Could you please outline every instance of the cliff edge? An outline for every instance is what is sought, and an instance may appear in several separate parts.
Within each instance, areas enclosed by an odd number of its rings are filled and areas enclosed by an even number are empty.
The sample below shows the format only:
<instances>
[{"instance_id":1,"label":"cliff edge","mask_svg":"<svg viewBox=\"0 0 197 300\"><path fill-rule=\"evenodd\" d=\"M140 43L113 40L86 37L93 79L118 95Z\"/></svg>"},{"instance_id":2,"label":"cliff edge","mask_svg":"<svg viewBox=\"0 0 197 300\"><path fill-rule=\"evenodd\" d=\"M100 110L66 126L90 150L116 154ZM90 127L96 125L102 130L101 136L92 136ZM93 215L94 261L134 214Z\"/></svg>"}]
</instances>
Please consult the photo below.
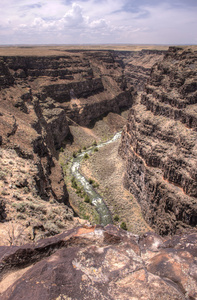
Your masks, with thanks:
<instances>
[{"instance_id":1,"label":"cliff edge","mask_svg":"<svg viewBox=\"0 0 197 300\"><path fill-rule=\"evenodd\" d=\"M152 69L150 78L143 92L136 96L135 104L130 111L128 123L123 132L121 146L119 150L120 154L127 160L127 170L125 176L125 184L141 205L146 220L159 234L170 234L175 233L179 229L194 227L197 225L197 155L197 106L196 102L197 96L197 65L196 61L197 53L189 49L170 47L163 60L154 65Z\"/></svg>"}]
</instances>

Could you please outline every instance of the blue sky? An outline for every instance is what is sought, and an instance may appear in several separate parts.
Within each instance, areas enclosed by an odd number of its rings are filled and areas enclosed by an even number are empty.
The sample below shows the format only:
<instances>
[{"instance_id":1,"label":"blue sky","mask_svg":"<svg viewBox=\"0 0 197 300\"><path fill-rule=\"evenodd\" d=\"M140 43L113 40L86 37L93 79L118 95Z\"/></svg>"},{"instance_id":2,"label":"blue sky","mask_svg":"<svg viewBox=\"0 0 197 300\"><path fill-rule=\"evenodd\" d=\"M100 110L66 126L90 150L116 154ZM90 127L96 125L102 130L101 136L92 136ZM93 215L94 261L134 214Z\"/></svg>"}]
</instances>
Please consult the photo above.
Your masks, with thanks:
<instances>
[{"instance_id":1,"label":"blue sky","mask_svg":"<svg viewBox=\"0 0 197 300\"><path fill-rule=\"evenodd\" d=\"M197 44L197 0L110 0L82 0L78 1L66 0L1 0L0 13L0 45L11 44L108 44L112 43L137 44Z\"/></svg>"}]
</instances>

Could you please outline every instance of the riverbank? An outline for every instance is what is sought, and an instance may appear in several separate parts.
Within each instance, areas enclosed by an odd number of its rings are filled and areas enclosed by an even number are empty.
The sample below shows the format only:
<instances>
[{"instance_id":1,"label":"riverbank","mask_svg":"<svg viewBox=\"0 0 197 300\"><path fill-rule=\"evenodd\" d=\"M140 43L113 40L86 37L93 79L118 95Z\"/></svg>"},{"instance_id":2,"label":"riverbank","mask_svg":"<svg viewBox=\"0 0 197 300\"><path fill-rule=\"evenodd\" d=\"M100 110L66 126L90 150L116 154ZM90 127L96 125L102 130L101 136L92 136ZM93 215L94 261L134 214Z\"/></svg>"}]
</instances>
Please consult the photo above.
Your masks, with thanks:
<instances>
[{"instance_id":1,"label":"riverbank","mask_svg":"<svg viewBox=\"0 0 197 300\"><path fill-rule=\"evenodd\" d=\"M124 188L123 183L123 176L125 168L125 163L118 154L118 149L120 142L120 140L114 142L99 149L99 151L90 156L88 160L82 162L80 169L81 173L87 178L90 178L94 180L99 183L99 187L97 188L97 192L102 196L110 211L113 218L113 222L117 225L121 225L124 221L128 230L136 234L142 234L146 232L151 230L148 224L144 220L142 215L140 206L134 197Z\"/></svg>"},{"instance_id":2,"label":"riverbank","mask_svg":"<svg viewBox=\"0 0 197 300\"><path fill-rule=\"evenodd\" d=\"M82 193L78 193L80 186L78 190L72 186L72 175L70 169L72 164L71 160L74 155L93 145L96 141L98 144L108 140L113 137L115 133L121 131L123 127L126 123L128 112L129 111L125 111L120 114L111 113L98 120L95 121L89 128L80 126L69 126L71 134L70 136L70 140L66 142L65 146L59 154L59 162L62 167L65 177L65 181L69 195L69 202L76 215L83 219L87 220L92 224L100 224L100 218L94 206L87 202L85 202L85 197L82 196Z\"/></svg>"},{"instance_id":3,"label":"riverbank","mask_svg":"<svg viewBox=\"0 0 197 300\"><path fill-rule=\"evenodd\" d=\"M139 204L123 186L123 175L125 170L125 166L124 162L118 154L119 140L105 146L92 154L86 159L81 164L80 170L87 180L92 179L97 184L96 191L100 194L110 211L113 221L116 225L120 225L124 222L128 230L137 234L142 234L152 229L146 223L143 218ZM111 113L96 122L89 128L77 126L70 126L72 137L71 141L65 147L64 152L60 153L60 157L59 161L63 168L65 176L65 180L69 194L69 201L74 211L79 217L87 220L92 224L100 224L100 218L95 208L91 203L85 202L85 198L72 185L72 176L70 169L72 164L70 161L74 153L80 152L85 148L91 146L94 142L101 143L112 138L115 133L121 130L126 122L127 112L125 112L120 115Z\"/></svg>"}]
</instances>

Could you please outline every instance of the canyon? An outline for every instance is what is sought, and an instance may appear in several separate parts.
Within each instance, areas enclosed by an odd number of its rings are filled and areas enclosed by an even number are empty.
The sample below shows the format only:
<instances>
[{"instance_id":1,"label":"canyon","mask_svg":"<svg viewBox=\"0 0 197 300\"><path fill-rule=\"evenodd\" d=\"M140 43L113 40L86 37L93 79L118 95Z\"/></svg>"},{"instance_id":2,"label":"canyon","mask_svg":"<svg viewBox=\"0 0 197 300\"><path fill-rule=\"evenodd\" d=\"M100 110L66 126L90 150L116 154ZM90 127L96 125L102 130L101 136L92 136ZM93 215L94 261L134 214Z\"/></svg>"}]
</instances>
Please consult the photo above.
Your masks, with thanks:
<instances>
[{"instance_id":1,"label":"canyon","mask_svg":"<svg viewBox=\"0 0 197 300\"><path fill-rule=\"evenodd\" d=\"M0 48L0 203L0 299L26 299L27 292L30 299L197 299L196 271L197 177L197 131L197 78L196 47L172 47L165 49L74 49L59 47ZM88 157L84 158L80 170L102 196L112 216L114 225L100 226L98 213L88 199L82 188L71 176L69 170L72 157L93 146L97 149ZM104 141L123 128L121 140L102 149L97 148L97 144Z\"/></svg>"},{"instance_id":2,"label":"canyon","mask_svg":"<svg viewBox=\"0 0 197 300\"><path fill-rule=\"evenodd\" d=\"M150 77L144 91L136 97L135 105L131 108L127 126L123 133L120 151L121 155L127 159L127 171L125 177L125 183L139 201L146 219L159 234L172 234L181 228L195 227L197 222L197 205L196 201L197 193L197 175L196 170L197 162L196 158L197 142L197 110L196 102L197 96L196 81L197 75L196 54L190 50L184 50L171 47L163 60L158 63L152 69Z\"/></svg>"}]
</instances>

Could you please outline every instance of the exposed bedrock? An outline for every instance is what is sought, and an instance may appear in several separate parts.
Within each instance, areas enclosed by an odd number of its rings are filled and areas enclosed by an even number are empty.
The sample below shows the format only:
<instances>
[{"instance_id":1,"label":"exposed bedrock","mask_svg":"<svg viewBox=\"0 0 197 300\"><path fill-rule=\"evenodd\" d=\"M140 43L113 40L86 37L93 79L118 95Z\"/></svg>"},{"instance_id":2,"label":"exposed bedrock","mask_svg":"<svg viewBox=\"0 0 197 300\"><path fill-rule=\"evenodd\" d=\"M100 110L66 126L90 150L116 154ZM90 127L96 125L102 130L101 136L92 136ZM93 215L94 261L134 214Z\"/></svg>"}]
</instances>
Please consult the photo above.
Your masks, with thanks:
<instances>
[{"instance_id":1,"label":"exposed bedrock","mask_svg":"<svg viewBox=\"0 0 197 300\"><path fill-rule=\"evenodd\" d=\"M123 133L121 146L119 150L122 156L126 158L127 162L127 171L125 175L125 183L129 189L136 197L141 205L145 217L155 230L161 234L175 233L178 229L196 226L197 222L197 140L197 103L196 99L197 91L197 65L196 61L197 53L189 50L178 49L171 47L162 61L154 65L152 69L150 79L143 92L135 98L135 104L130 111L128 123Z\"/></svg>"},{"instance_id":2,"label":"exposed bedrock","mask_svg":"<svg viewBox=\"0 0 197 300\"><path fill-rule=\"evenodd\" d=\"M45 56L5 56L1 58L2 68L5 74L1 76L4 81L10 84L14 82L19 86L23 85L24 91L24 95L15 95L15 106L19 108L26 113L28 112L26 103L31 100L36 95L41 104L48 101L48 98L52 99L66 111L66 115L82 125L87 125L90 121L111 111L116 112L126 108L131 107L133 103L131 93L134 88L140 90L146 81L150 73L151 68L154 63L162 59L163 55L162 51L141 50L136 52L102 51L62 51L61 55Z\"/></svg>"},{"instance_id":3,"label":"exposed bedrock","mask_svg":"<svg viewBox=\"0 0 197 300\"><path fill-rule=\"evenodd\" d=\"M108 225L104 228L100 226L90 227L79 227L47 239L41 240L34 244L27 244L21 247L0 247L0 300L11 300L27 299L27 295L29 300L54 299L134 299L170 300L197 299L197 289L196 280L197 276L196 259L196 233L165 239L153 233L148 233L141 237L124 231L112 225Z\"/></svg>"},{"instance_id":4,"label":"exposed bedrock","mask_svg":"<svg viewBox=\"0 0 197 300\"><path fill-rule=\"evenodd\" d=\"M14 149L16 154L17 155L24 160L25 165L27 161L35 167L32 170L32 177L33 181L27 185L29 190L33 191L36 190L36 194L40 195L44 200L56 199L57 201L67 203L68 201L68 196L64 182L61 168L58 163L56 150L60 147L63 141L69 133L69 129L64 110L57 107L52 102L49 110L49 104L43 108L36 97L33 97L31 103L27 105L28 110L28 114L15 107L14 95L13 98L7 99L1 102L0 130L2 138L2 149ZM10 184L7 180L4 189L9 189ZM25 175L20 175L20 169L19 172L19 177ZM10 153L10 161L12 156Z\"/></svg>"},{"instance_id":5,"label":"exposed bedrock","mask_svg":"<svg viewBox=\"0 0 197 300\"><path fill-rule=\"evenodd\" d=\"M144 49L140 51L119 51L115 52L115 59L122 65L124 69L124 73L127 83L129 89L133 89L133 88L138 91L142 91L150 75L152 66L157 62L162 60L164 55L167 51L153 50L146 50Z\"/></svg>"}]
</instances>

